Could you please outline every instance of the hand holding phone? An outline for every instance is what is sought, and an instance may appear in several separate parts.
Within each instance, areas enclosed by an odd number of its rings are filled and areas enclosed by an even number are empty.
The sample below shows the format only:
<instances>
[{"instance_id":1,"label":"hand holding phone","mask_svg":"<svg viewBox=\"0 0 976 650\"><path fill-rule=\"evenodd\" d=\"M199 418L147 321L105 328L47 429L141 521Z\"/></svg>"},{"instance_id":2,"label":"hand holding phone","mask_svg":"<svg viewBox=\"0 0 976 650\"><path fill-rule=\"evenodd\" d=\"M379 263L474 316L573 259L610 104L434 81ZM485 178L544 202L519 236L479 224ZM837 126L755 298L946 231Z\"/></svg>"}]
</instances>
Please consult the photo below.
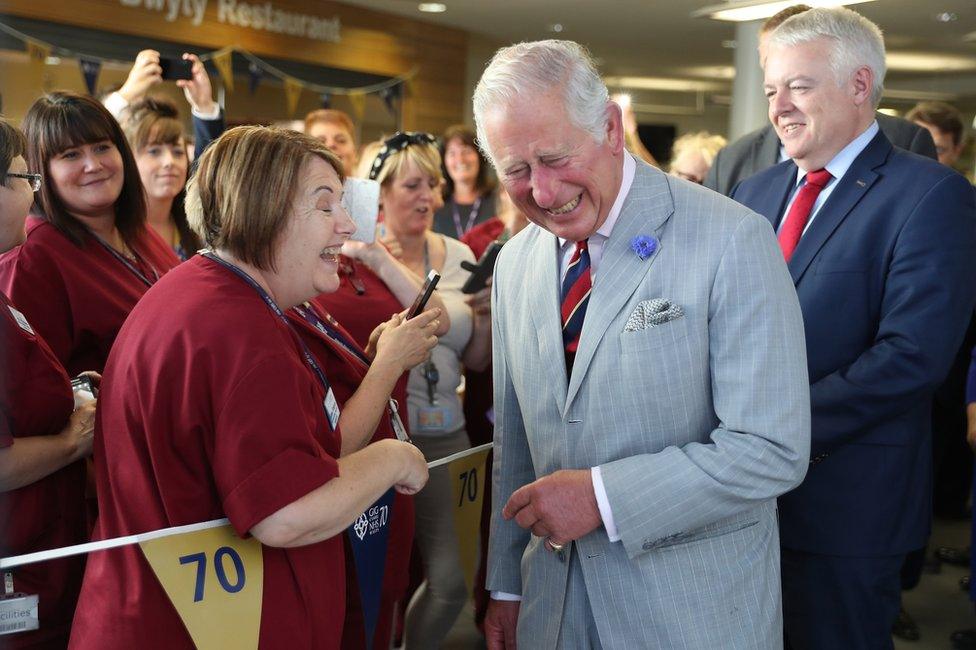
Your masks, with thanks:
<instances>
[{"instance_id":1,"label":"hand holding phone","mask_svg":"<svg viewBox=\"0 0 976 650\"><path fill-rule=\"evenodd\" d=\"M166 57L160 57L159 64L162 71L161 76L163 80L189 80L193 78L192 71L193 62L182 58Z\"/></svg>"},{"instance_id":2,"label":"hand holding phone","mask_svg":"<svg viewBox=\"0 0 976 650\"><path fill-rule=\"evenodd\" d=\"M85 403L93 401L97 398L98 391L89 377L84 374L70 380L76 408Z\"/></svg>"},{"instance_id":3,"label":"hand holding phone","mask_svg":"<svg viewBox=\"0 0 976 650\"><path fill-rule=\"evenodd\" d=\"M471 272L471 274L462 287L462 292L466 294L473 294L485 288L487 281L492 275L497 256L502 247L502 243L494 240L486 249L476 264L465 261L461 261L462 268Z\"/></svg>"},{"instance_id":4,"label":"hand holding phone","mask_svg":"<svg viewBox=\"0 0 976 650\"><path fill-rule=\"evenodd\" d=\"M441 276L437 271L431 270L428 275L424 284L420 292L408 311L407 316L407 320L414 318L423 311Z\"/></svg>"}]
</instances>

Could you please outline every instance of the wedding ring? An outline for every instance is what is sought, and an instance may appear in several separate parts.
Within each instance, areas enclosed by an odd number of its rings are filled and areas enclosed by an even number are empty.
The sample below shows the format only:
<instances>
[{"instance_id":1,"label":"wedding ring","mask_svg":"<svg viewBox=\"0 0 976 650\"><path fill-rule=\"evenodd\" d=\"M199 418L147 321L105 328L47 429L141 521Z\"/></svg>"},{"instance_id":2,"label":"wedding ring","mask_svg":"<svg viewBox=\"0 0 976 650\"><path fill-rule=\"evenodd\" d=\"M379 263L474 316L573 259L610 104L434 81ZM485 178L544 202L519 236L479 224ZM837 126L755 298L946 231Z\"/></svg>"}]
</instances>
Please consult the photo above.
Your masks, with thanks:
<instances>
[{"instance_id":1,"label":"wedding ring","mask_svg":"<svg viewBox=\"0 0 976 650\"><path fill-rule=\"evenodd\" d=\"M557 553L563 551L564 547L564 544L559 544L554 542L551 538L547 537L547 542L552 551L557 552Z\"/></svg>"}]
</instances>

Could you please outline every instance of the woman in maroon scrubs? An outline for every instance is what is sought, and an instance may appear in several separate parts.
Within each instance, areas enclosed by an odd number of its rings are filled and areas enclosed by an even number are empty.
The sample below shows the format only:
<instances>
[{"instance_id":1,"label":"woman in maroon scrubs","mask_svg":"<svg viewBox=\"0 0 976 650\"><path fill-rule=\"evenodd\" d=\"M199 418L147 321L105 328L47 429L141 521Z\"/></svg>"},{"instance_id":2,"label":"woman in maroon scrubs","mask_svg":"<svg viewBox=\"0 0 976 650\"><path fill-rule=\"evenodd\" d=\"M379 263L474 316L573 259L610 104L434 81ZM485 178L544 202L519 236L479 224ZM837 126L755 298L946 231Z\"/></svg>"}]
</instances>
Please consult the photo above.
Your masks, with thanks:
<instances>
[{"instance_id":1,"label":"woman in maroon scrubs","mask_svg":"<svg viewBox=\"0 0 976 650\"><path fill-rule=\"evenodd\" d=\"M92 400L75 407L68 375L30 321L0 291L0 437L0 557L8 557L87 541L84 507L85 466L81 460L91 454L95 404ZM4 584L9 574L11 592L38 596L39 629L2 637L4 648L65 648L84 569L84 556L23 566L5 573ZM25 221L40 175L31 174L24 158L26 143L21 133L0 119L0 253L23 243Z\"/></svg>"},{"instance_id":2,"label":"woman in maroon scrubs","mask_svg":"<svg viewBox=\"0 0 976 650\"><path fill-rule=\"evenodd\" d=\"M119 328L137 301L161 276L180 262L164 241L146 226L146 205L138 169L120 126L102 105L88 97L68 92L55 92L37 100L28 111L23 124L28 143L27 166L44 176L32 216L28 218L26 242L0 257L0 286L45 339L70 376L89 369L101 372Z\"/></svg>"},{"instance_id":3,"label":"woman in maroon scrubs","mask_svg":"<svg viewBox=\"0 0 976 650\"><path fill-rule=\"evenodd\" d=\"M122 327L108 361L100 395L95 450L100 515L96 538L107 538L227 517L239 535L251 535L263 544L263 594L259 638L261 648L339 648L346 599L342 534L362 512L391 488L413 494L427 482L426 462L415 446L391 439L363 446L372 430L347 405L339 407L331 369L317 362L284 312L338 286L337 254L354 227L342 205L341 163L320 142L302 134L260 127L241 127L228 131L205 152L188 190L188 214L211 248L166 275L140 301ZM89 559L70 642L73 648L193 648L191 639L138 547L126 547L92 555ZM435 343L436 309L403 323L392 322L379 337L375 348L399 347L404 357L422 356Z\"/></svg>"}]
</instances>

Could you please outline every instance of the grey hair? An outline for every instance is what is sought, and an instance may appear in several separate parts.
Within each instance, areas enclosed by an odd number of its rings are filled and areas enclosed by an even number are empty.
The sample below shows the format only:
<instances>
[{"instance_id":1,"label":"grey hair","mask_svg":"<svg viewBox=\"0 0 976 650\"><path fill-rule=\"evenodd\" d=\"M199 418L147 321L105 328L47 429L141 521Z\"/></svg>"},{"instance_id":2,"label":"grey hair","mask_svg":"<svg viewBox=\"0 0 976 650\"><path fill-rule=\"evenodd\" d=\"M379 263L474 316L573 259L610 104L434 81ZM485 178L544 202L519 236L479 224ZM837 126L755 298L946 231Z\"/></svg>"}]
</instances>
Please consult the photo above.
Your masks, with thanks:
<instances>
[{"instance_id":1,"label":"grey hair","mask_svg":"<svg viewBox=\"0 0 976 650\"><path fill-rule=\"evenodd\" d=\"M523 42L497 50L477 85L473 97L473 110L477 131L478 145L489 160L493 161L484 130L484 118L488 112L506 105L515 98L528 92L544 93L557 89L563 90L566 111L574 124L586 131L600 144L605 139L606 109L609 93L597 70L594 60L584 46L571 41L553 39L533 42Z\"/></svg>"},{"instance_id":2,"label":"grey hair","mask_svg":"<svg viewBox=\"0 0 976 650\"><path fill-rule=\"evenodd\" d=\"M876 24L854 11L841 7L828 8L814 8L791 17L770 34L768 43L784 46L794 46L821 39L831 40L830 62L835 78L839 84L861 66L868 66L873 74L872 98L873 106L877 107L883 94L886 69L885 48L881 30Z\"/></svg>"}]
</instances>

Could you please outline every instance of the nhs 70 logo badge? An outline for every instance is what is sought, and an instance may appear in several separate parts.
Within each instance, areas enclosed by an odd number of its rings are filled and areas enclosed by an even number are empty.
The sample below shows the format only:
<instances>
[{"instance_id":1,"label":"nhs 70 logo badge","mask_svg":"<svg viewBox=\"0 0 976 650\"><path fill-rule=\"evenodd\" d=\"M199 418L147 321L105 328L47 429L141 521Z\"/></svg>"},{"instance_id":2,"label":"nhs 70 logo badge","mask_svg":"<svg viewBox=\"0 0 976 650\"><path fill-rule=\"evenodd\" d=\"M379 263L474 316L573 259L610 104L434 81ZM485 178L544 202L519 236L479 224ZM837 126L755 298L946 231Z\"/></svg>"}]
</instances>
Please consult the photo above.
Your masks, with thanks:
<instances>
[{"instance_id":1,"label":"nhs 70 logo badge","mask_svg":"<svg viewBox=\"0 0 976 650\"><path fill-rule=\"evenodd\" d=\"M372 536L379 532L388 523L389 515L389 505L378 506L374 505L366 511L362 513L354 524L354 530L357 536L360 540L364 540L367 535Z\"/></svg>"}]
</instances>

